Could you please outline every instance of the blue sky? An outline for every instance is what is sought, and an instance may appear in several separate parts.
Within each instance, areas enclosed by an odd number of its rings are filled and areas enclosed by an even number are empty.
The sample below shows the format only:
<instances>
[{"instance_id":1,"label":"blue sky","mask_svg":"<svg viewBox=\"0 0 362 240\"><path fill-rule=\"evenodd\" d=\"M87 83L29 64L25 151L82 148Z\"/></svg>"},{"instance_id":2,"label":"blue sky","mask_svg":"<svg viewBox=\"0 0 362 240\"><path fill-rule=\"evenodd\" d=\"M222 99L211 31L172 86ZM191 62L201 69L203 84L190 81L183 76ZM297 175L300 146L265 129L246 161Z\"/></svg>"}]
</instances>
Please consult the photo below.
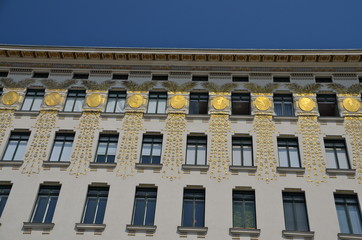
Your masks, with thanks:
<instances>
[{"instance_id":1,"label":"blue sky","mask_svg":"<svg viewBox=\"0 0 362 240\"><path fill-rule=\"evenodd\" d=\"M0 44L75 46L121 47L183 48L222 48L245 49L362 49L362 0L228 0L219 1L209 0L91 0L0 0Z\"/></svg>"}]
</instances>

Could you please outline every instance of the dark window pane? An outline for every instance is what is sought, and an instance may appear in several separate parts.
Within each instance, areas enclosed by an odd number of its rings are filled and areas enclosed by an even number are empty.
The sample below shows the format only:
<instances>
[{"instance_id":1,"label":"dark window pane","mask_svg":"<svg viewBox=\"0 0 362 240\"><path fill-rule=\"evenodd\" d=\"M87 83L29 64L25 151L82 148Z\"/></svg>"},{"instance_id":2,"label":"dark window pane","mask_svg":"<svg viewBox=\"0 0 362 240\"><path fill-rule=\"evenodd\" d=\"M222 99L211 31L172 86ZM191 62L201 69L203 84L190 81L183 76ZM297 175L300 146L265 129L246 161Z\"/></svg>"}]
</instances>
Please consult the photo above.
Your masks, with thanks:
<instances>
[{"instance_id":1,"label":"dark window pane","mask_svg":"<svg viewBox=\"0 0 362 240\"><path fill-rule=\"evenodd\" d=\"M127 80L128 78L128 74L113 74L113 75L112 79L117 80Z\"/></svg>"},{"instance_id":2,"label":"dark window pane","mask_svg":"<svg viewBox=\"0 0 362 240\"><path fill-rule=\"evenodd\" d=\"M290 82L290 77L273 77L273 82Z\"/></svg>"},{"instance_id":3,"label":"dark window pane","mask_svg":"<svg viewBox=\"0 0 362 240\"><path fill-rule=\"evenodd\" d=\"M192 81L208 81L208 76L206 75L193 75L192 77Z\"/></svg>"},{"instance_id":4,"label":"dark window pane","mask_svg":"<svg viewBox=\"0 0 362 240\"><path fill-rule=\"evenodd\" d=\"M315 81L318 83L321 83L332 82L332 77L315 77Z\"/></svg>"},{"instance_id":5,"label":"dark window pane","mask_svg":"<svg viewBox=\"0 0 362 240\"><path fill-rule=\"evenodd\" d=\"M249 81L249 77L247 76L233 76L232 79L233 82L247 82Z\"/></svg>"},{"instance_id":6,"label":"dark window pane","mask_svg":"<svg viewBox=\"0 0 362 240\"><path fill-rule=\"evenodd\" d=\"M33 74L33 78L48 78L49 77L49 73L45 72L34 72Z\"/></svg>"},{"instance_id":7,"label":"dark window pane","mask_svg":"<svg viewBox=\"0 0 362 240\"><path fill-rule=\"evenodd\" d=\"M83 73L85 74L81 73L74 73L73 75L73 79L88 79L89 75L90 74Z\"/></svg>"},{"instance_id":8,"label":"dark window pane","mask_svg":"<svg viewBox=\"0 0 362 240\"><path fill-rule=\"evenodd\" d=\"M337 100L335 95L322 94L318 94L317 97L318 107L320 116L339 116Z\"/></svg>"}]
</instances>

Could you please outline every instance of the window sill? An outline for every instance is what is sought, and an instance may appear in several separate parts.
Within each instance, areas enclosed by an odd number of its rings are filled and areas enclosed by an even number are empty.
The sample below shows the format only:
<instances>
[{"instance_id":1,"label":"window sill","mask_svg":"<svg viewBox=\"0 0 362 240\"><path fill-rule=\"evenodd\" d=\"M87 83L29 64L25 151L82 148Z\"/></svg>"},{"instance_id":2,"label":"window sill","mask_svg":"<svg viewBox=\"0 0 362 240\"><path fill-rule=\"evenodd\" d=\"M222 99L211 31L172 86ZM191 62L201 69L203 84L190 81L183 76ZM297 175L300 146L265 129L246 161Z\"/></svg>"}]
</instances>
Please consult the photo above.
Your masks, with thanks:
<instances>
[{"instance_id":1,"label":"window sill","mask_svg":"<svg viewBox=\"0 0 362 240\"><path fill-rule=\"evenodd\" d=\"M164 164L150 164L136 163L135 166L136 168L141 169L162 169L163 165Z\"/></svg>"},{"instance_id":2,"label":"window sill","mask_svg":"<svg viewBox=\"0 0 362 240\"><path fill-rule=\"evenodd\" d=\"M207 170L209 169L209 165L191 165L183 164L182 167L183 170Z\"/></svg>"},{"instance_id":3,"label":"window sill","mask_svg":"<svg viewBox=\"0 0 362 240\"><path fill-rule=\"evenodd\" d=\"M362 240L362 234L352 234L342 233L338 233L338 238L342 240Z\"/></svg>"},{"instance_id":4,"label":"window sill","mask_svg":"<svg viewBox=\"0 0 362 240\"><path fill-rule=\"evenodd\" d=\"M251 116L250 114L248 115L230 115L230 120L239 120L237 119L244 120L253 120L254 118L254 116Z\"/></svg>"},{"instance_id":5,"label":"window sill","mask_svg":"<svg viewBox=\"0 0 362 240\"><path fill-rule=\"evenodd\" d=\"M15 112L14 115L17 116L35 116L39 115L40 111L25 111L19 110Z\"/></svg>"},{"instance_id":6,"label":"window sill","mask_svg":"<svg viewBox=\"0 0 362 240\"><path fill-rule=\"evenodd\" d=\"M76 229L79 230L89 230L100 231L104 231L105 227L106 229L106 224L88 224L80 223L76 223L75 226Z\"/></svg>"},{"instance_id":7,"label":"window sill","mask_svg":"<svg viewBox=\"0 0 362 240\"><path fill-rule=\"evenodd\" d=\"M167 118L167 114L165 113L145 113L144 115L144 119L152 119L156 118L161 119L165 119Z\"/></svg>"},{"instance_id":8,"label":"window sill","mask_svg":"<svg viewBox=\"0 0 362 240\"><path fill-rule=\"evenodd\" d=\"M278 173L303 173L305 172L305 168L301 168L287 167L277 167L277 169L276 169Z\"/></svg>"},{"instance_id":9,"label":"window sill","mask_svg":"<svg viewBox=\"0 0 362 240\"><path fill-rule=\"evenodd\" d=\"M112 117L124 117L124 112L115 113L105 112L101 112L101 117L107 118Z\"/></svg>"},{"instance_id":10,"label":"window sill","mask_svg":"<svg viewBox=\"0 0 362 240\"><path fill-rule=\"evenodd\" d=\"M309 232L299 231L295 231L283 230L282 232L283 236L288 237L296 237L313 238L314 236L314 232L310 232L309 230Z\"/></svg>"},{"instance_id":11,"label":"window sill","mask_svg":"<svg viewBox=\"0 0 362 240\"><path fill-rule=\"evenodd\" d=\"M66 112L62 111L58 113L58 116L61 117L81 117L82 113L83 112Z\"/></svg>"},{"instance_id":12,"label":"window sill","mask_svg":"<svg viewBox=\"0 0 362 240\"><path fill-rule=\"evenodd\" d=\"M259 236L261 231L260 229L252 229L236 228L230 228L229 230L230 234L249 235L247 236L255 237Z\"/></svg>"},{"instance_id":13,"label":"window sill","mask_svg":"<svg viewBox=\"0 0 362 240\"><path fill-rule=\"evenodd\" d=\"M177 228L178 232L183 233L191 233L206 234L208 230L208 228L206 227L190 227L178 226Z\"/></svg>"},{"instance_id":14,"label":"window sill","mask_svg":"<svg viewBox=\"0 0 362 240\"><path fill-rule=\"evenodd\" d=\"M196 119L210 119L210 115L208 114L187 114L186 117L186 119L191 119L189 120L193 119L191 120Z\"/></svg>"},{"instance_id":15,"label":"window sill","mask_svg":"<svg viewBox=\"0 0 362 240\"><path fill-rule=\"evenodd\" d=\"M285 120L298 122L296 121L298 121L298 117L296 116L275 116L273 117L275 121L281 121Z\"/></svg>"},{"instance_id":16,"label":"window sill","mask_svg":"<svg viewBox=\"0 0 362 240\"><path fill-rule=\"evenodd\" d=\"M344 120L344 118L337 116L321 116L318 118L320 122L341 122L341 124Z\"/></svg>"},{"instance_id":17,"label":"window sill","mask_svg":"<svg viewBox=\"0 0 362 240\"><path fill-rule=\"evenodd\" d=\"M128 231L133 231L137 232L135 231L144 232L155 232L157 228L157 226L155 225L148 226L142 225L133 225L129 224L125 226Z\"/></svg>"},{"instance_id":18,"label":"window sill","mask_svg":"<svg viewBox=\"0 0 362 240\"><path fill-rule=\"evenodd\" d=\"M257 171L257 167L255 166L229 166L229 171L240 172L255 172Z\"/></svg>"},{"instance_id":19,"label":"window sill","mask_svg":"<svg viewBox=\"0 0 362 240\"><path fill-rule=\"evenodd\" d=\"M335 169L327 168L326 171L326 173L330 174L343 175L355 175L356 171L355 169Z\"/></svg>"},{"instance_id":20,"label":"window sill","mask_svg":"<svg viewBox=\"0 0 362 240\"><path fill-rule=\"evenodd\" d=\"M117 165L117 163L103 163L95 162L91 162L90 164L89 162L89 167L94 169L97 168L104 168L111 169L116 167Z\"/></svg>"},{"instance_id":21,"label":"window sill","mask_svg":"<svg viewBox=\"0 0 362 240\"><path fill-rule=\"evenodd\" d=\"M0 160L0 166L8 166L12 167L11 166L15 167L20 166L23 164L23 161L14 161L4 160Z\"/></svg>"},{"instance_id":22,"label":"window sill","mask_svg":"<svg viewBox=\"0 0 362 240\"><path fill-rule=\"evenodd\" d=\"M47 161L43 162L43 167L66 167L66 168L70 166L70 162L58 162Z\"/></svg>"},{"instance_id":23,"label":"window sill","mask_svg":"<svg viewBox=\"0 0 362 240\"><path fill-rule=\"evenodd\" d=\"M53 223L36 223L28 222L24 222L23 225L23 229L26 230L51 230L53 229L55 224Z\"/></svg>"}]
</instances>

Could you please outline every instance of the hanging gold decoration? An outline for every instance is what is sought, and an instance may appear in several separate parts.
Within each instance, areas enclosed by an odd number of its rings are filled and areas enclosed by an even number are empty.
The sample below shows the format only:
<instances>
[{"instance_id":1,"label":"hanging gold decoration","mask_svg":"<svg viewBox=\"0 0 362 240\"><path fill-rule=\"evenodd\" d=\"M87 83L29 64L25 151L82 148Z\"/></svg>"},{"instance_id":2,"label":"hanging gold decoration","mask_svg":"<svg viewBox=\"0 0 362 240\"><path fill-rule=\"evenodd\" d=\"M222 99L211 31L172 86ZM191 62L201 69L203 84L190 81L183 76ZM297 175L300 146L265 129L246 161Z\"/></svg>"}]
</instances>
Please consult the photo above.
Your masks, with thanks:
<instances>
[{"instance_id":1,"label":"hanging gold decoration","mask_svg":"<svg viewBox=\"0 0 362 240\"><path fill-rule=\"evenodd\" d=\"M71 158L70 174L74 174L78 177L80 175L84 175L88 172L89 168L88 167L90 162L93 161L93 145L95 137L95 133L99 126L100 120L100 112L84 111L80 119L79 129L79 133Z\"/></svg>"},{"instance_id":2,"label":"hanging gold decoration","mask_svg":"<svg viewBox=\"0 0 362 240\"><path fill-rule=\"evenodd\" d=\"M299 116L298 121L298 132L302 134L303 150L303 156L304 154L303 165L306 170L306 177L308 182L313 182L317 184L322 182L326 182L326 174L325 176L326 168L326 164L322 153L321 142L319 137L321 130L316 116Z\"/></svg>"},{"instance_id":3,"label":"hanging gold decoration","mask_svg":"<svg viewBox=\"0 0 362 240\"><path fill-rule=\"evenodd\" d=\"M166 122L165 146L165 150L162 157L163 164L162 177L168 179L172 181L173 180L181 177L181 170L182 164L184 160L183 141L183 137L186 131L186 123L185 114L179 113L169 113Z\"/></svg>"},{"instance_id":4,"label":"hanging gold decoration","mask_svg":"<svg viewBox=\"0 0 362 240\"><path fill-rule=\"evenodd\" d=\"M268 183L271 181L276 180L277 176L276 171L277 164L278 165L274 148L274 141L275 125L272 119L272 115L258 115L260 114L254 116L253 130L256 134L256 159L255 164L257 167L257 175L259 180L263 180Z\"/></svg>"},{"instance_id":5,"label":"hanging gold decoration","mask_svg":"<svg viewBox=\"0 0 362 240\"><path fill-rule=\"evenodd\" d=\"M38 174L41 170L43 161L47 161L47 151L50 140L52 130L53 130L57 121L57 117L58 111L50 111L41 111L37 118L35 126L35 132L29 148L25 155L24 162L22 170L22 173L30 175L34 173Z\"/></svg>"},{"instance_id":6,"label":"hanging gold decoration","mask_svg":"<svg viewBox=\"0 0 362 240\"><path fill-rule=\"evenodd\" d=\"M230 164L230 158L228 149L229 141L228 135L230 128L229 115L225 114L212 114L210 119L210 123L209 130L211 134L211 145L209 159L209 164L211 168L210 174L211 178L216 179L220 182L223 179L227 179L229 175L228 168Z\"/></svg>"},{"instance_id":7,"label":"hanging gold decoration","mask_svg":"<svg viewBox=\"0 0 362 240\"><path fill-rule=\"evenodd\" d=\"M133 176L135 169L135 164L138 160L138 156L139 150L138 152L139 133L143 127L143 113L134 113L130 112L125 114L124 120L122 128L123 132L122 136L122 140L119 152L117 155L117 166L116 170L118 175L124 178L128 176Z\"/></svg>"},{"instance_id":8,"label":"hanging gold decoration","mask_svg":"<svg viewBox=\"0 0 362 240\"><path fill-rule=\"evenodd\" d=\"M2 109L0 111L0 145L1 145L4 139L5 134L8 128L12 126L14 114L14 110Z\"/></svg>"},{"instance_id":9,"label":"hanging gold decoration","mask_svg":"<svg viewBox=\"0 0 362 240\"><path fill-rule=\"evenodd\" d=\"M357 170L356 171L356 176L359 183L362 184L362 117L345 117L345 130L348 135L349 135L352 148L352 168Z\"/></svg>"}]
</instances>

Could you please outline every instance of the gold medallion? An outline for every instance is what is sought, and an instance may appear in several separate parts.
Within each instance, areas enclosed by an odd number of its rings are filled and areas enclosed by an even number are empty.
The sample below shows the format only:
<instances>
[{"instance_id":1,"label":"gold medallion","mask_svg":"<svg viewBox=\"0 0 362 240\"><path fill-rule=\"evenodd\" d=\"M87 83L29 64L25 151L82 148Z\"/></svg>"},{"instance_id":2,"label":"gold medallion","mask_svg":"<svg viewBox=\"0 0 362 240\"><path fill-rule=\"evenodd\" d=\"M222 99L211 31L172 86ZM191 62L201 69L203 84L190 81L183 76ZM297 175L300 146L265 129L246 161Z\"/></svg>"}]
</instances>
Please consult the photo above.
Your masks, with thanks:
<instances>
[{"instance_id":1,"label":"gold medallion","mask_svg":"<svg viewBox=\"0 0 362 240\"><path fill-rule=\"evenodd\" d=\"M143 102L143 97L141 95L137 94L135 94L128 98L128 103L131 108L137 108L141 106Z\"/></svg>"},{"instance_id":2,"label":"gold medallion","mask_svg":"<svg viewBox=\"0 0 362 240\"><path fill-rule=\"evenodd\" d=\"M314 109L316 105L313 99L307 97L304 97L300 98L298 103L301 110L306 111L310 111Z\"/></svg>"},{"instance_id":3,"label":"gold medallion","mask_svg":"<svg viewBox=\"0 0 362 240\"><path fill-rule=\"evenodd\" d=\"M263 111L268 110L271 106L271 101L266 97L257 97L254 102L255 105L257 109Z\"/></svg>"},{"instance_id":4,"label":"gold medallion","mask_svg":"<svg viewBox=\"0 0 362 240\"><path fill-rule=\"evenodd\" d=\"M186 103L186 100L184 96L180 95L177 95L173 96L170 100L170 104L172 108L176 109L180 109L184 107Z\"/></svg>"},{"instance_id":5,"label":"gold medallion","mask_svg":"<svg viewBox=\"0 0 362 240\"><path fill-rule=\"evenodd\" d=\"M98 93L94 93L90 95L87 98L86 102L88 106L94 108L94 107L98 107L101 103L102 99L101 95Z\"/></svg>"},{"instance_id":6,"label":"gold medallion","mask_svg":"<svg viewBox=\"0 0 362 240\"><path fill-rule=\"evenodd\" d=\"M226 108L228 106L229 102L225 97L221 96L218 96L214 98L213 99L211 102L212 106L216 109L218 110L222 110Z\"/></svg>"},{"instance_id":7,"label":"gold medallion","mask_svg":"<svg viewBox=\"0 0 362 240\"><path fill-rule=\"evenodd\" d=\"M19 94L17 92L11 91L9 92L8 92L2 96L2 101L4 105L11 105L15 103L15 101L16 103L19 97Z\"/></svg>"},{"instance_id":8,"label":"gold medallion","mask_svg":"<svg viewBox=\"0 0 362 240\"><path fill-rule=\"evenodd\" d=\"M346 110L350 112L355 112L359 110L361 106L360 100L359 102L357 99L348 97L343 100L343 105Z\"/></svg>"},{"instance_id":9,"label":"gold medallion","mask_svg":"<svg viewBox=\"0 0 362 240\"><path fill-rule=\"evenodd\" d=\"M61 97L61 95L59 93L53 92L49 94L45 97L44 101L47 106L54 106L60 103Z\"/></svg>"}]
</instances>

